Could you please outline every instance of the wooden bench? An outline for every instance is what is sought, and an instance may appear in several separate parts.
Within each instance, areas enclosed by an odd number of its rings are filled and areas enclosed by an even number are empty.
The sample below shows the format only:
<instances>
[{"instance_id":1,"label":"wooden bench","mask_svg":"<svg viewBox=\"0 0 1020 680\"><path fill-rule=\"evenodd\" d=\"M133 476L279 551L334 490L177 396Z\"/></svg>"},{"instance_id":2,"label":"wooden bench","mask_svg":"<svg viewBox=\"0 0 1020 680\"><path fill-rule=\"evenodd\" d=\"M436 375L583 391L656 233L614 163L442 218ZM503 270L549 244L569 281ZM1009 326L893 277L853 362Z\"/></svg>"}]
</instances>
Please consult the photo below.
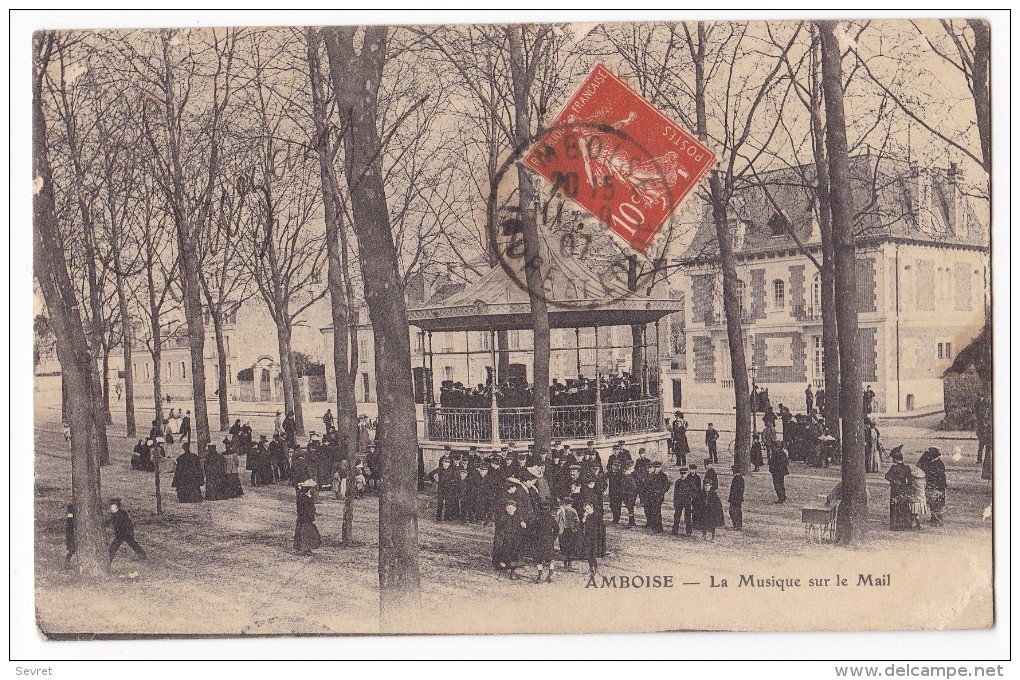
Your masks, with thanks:
<instances>
[{"instance_id":1,"label":"wooden bench","mask_svg":"<svg viewBox=\"0 0 1020 680\"><path fill-rule=\"evenodd\" d=\"M830 506L821 505L807 506L802 507L802 522L805 527L805 538L810 541L814 541L816 536L819 543L823 542L824 532L828 533L829 543L834 542L835 534L837 509L839 505L838 501Z\"/></svg>"}]
</instances>

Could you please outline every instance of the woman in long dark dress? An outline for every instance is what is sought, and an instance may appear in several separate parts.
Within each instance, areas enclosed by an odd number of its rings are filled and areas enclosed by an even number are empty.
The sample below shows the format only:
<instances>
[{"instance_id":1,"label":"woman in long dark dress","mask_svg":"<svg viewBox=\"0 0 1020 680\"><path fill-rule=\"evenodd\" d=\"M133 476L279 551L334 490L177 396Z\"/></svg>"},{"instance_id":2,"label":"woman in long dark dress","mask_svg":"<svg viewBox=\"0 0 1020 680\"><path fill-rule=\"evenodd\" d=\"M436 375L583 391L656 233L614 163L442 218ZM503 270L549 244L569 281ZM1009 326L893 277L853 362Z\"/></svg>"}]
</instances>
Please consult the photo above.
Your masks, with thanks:
<instances>
[{"instance_id":1,"label":"woman in long dark dress","mask_svg":"<svg viewBox=\"0 0 1020 680\"><path fill-rule=\"evenodd\" d=\"M318 485L315 480L310 479L299 483L297 490L297 518L294 542L294 550L300 554L311 554L313 550L321 547L321 537L314 522L316 514L315 505L312 495L312 491Z\"/></svg>"},{"instance_id":2,"label":"woman in long dark dress","mask_svg":"<svg viewBox=\"0 0 1020 680\"><path fill-rule=\"evenodd\" d=\"M239 459L236 446L227 447L224 457L225 485L225 490L227 498L238 498L244 495L243 488L240 480L239 471Z\"/></svg>"},{"instance_id":3,"label":"woman in long dark dress","mask_svg":"<svg viewBox=\"0 0 1020 680\"><path fill-rule=\"evenodd\" d=\"M930 513L930 524L935 527L944 525L943 514L946 501L947 482L944 464L941 459L941 450L936 447L930 447L918 461L917 466L925 472L925 492L928 509Z\"/></svg>"},{"instance_id":4,"label":"woman in long dark dress","mask_svg":"<svg viewBox=\"0 0 1020 680\"><path fill-rule=\"evenodd\" d=\"M229 498L226 487L226 462L222 454L217 451L214 444L209 444L205 460L206 496L206 501L214 501L225 500Z\"/></svg>"},{"instance_id":5,"label":"woman in long dark dress","mask_svg":"<svg viewBox=\"0 0 1020 680\"><path fill-rule=\"evenodd\" d=\"M185 443L183 452L176 460L176 466L171 487L176 489L179 503L197 503L202 501L202 493L203 475L201 461L197 455L191 452L189 443Z\"/></svg>"},{"instance_id":6,"label":"woman in long dark dress","mask_svg":"<svg viewBox=\"0 0 1020 680\"><path fill-rule=\"evenodd\" d=\"M911 511L912 492L912 474L909 466L903 463L902 445L893 448L889 455L893 462L885 476L890 485L890 529L895 531L912 529L914 523Z\"/></svg>"}]
</instances>

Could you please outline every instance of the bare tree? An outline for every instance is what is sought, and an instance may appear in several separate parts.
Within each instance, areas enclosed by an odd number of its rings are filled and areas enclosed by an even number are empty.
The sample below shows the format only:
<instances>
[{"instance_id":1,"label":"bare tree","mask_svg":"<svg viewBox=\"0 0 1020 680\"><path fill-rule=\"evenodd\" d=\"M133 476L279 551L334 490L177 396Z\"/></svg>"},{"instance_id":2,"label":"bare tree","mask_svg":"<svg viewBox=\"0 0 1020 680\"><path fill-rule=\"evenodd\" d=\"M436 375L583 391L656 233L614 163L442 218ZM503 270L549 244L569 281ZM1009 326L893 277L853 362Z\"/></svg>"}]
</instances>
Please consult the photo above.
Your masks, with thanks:
<instances>
[{"instance_id":1,"label":"bare tree","mask_svg":"<svg viewBox=\"0 0 1020 680\"><path fill-rule=\"evenodd\" d=\"M203 294L200 277L203 236L212 217L220 168L225 113L231 97L235 76L234 58L238 36L238 29L198 31L162 29L155 40L137 39L131 33L113 40L112 45L125 64L135 72L134 83L143 91L146 102L142 110L144 136L152 152L157 183L176 231L180 277L191 358L191 377L198 448L201 456L210 440L204 364L205 329L203 315Z\"/></svg>"},{"instance_id":2,"label":"bare tree","mask_svg":"<svg viewBox=\"0 0 1020 680\"><path fill-rule=\"evenodd\" d=\"M41 288L55 337L57 355L61 365L62 381L69 393L67 418L70 429L72 496L76 509L75 535L79 571L82 577L93 579L101 577L109 571L103 535L99 462L106 436L104 420L99 406L95 367L75 294L65 262L64 247L57 220L52 171L48 155L47 125L43 101L46 78L56 47L56 37L53 33L40 31L33 37L33 161L34 187L33 216L34 272Z\"/></svg>"},{"instance_id":3,"label":"bare tree","mask_svg":"<svg viewBox=\"0 0 1020 680\"><path fill-rule=\"evenodd\" d=\"M354 230L357 237L365 297L373 327L379 411L379 429L377 437L384 478L380 500L379 539L379 573L381 626L387 632L413 630L420 612L420 574L418 564L417 508L417 432L411 368L409 330L397 251L393 239L381 160L384 145L379 132L379 93L386 60L388 33L387 27L349 28L324 28L323 32L343 139L345 175L351 202Z\"/></svg>"},{"instance_id":4,"label":"bare tree","mask_svg":"<svg viewBox=\"0 0 1020 680\"><path fill-rule=\"evenodd\" d=\"M816 23L821 41L822 67L822 82L826 115L826 134L834 255L836 316L839 330L840 382L840 413L842 417L842 500L837 525L838 541L849 544L857 543L867 531L867 496L865 467L863 407L861 398L862 380L856 287L856 247L853 226L854 216L851 192L843 95L842 51L835 35L836 22L825 21Z\"/></svg>"},{"instance_id":5,"label":"bare tree","mask_svg":"<svg viewBox=\"0 0 1020 680\"><path fill-rule=\"evenodd\" d=\"M69 204L76 214L75 224L81 228L69 230L67 242L74 240L81 249L81 255L76 260L83 273L82 299L86 302L86 321L96 383L101 388L98 397L105 422L110 423L108 389L104 390L108 375L99 376L97 363L102 356L105 369L108 364L109 344L104 342L109 324L104 323L110 314L108 306L104 306L104 296L108 291L105 273L97 253L95 217L95 202L98 186L93 167L99 152L97 122L102 116L103 105L91 80L87 53L80 37L65 34L54 37L56 68L45 74L47 90L64 135L54 147L65 158L66 180L60 182ZM100 441L100 465L109 463L109 453L105 438Z\"/></svg>"},{"instance_id":6,"label":"bare tree","mask_svg":"<svg viewBox=\"0 0 1020 680\"><path fill-rule=\"evenodd\" d=\"M708 24L700 22L694 27L682 24L694 71L692 93L696 112L695 129L702 142L715 146L722 160L723 169L713 168L709 175L708 200L715 228L722 278L723 299L736 407L736 420L734 448L735 464L743 471L748 471L751 427L751 414L747 367L737 286L736 264L730 225L730 202L738 182L754 165L755 155L744 157L742 152L754 132L755 117L767 97L778 85L777 75L796 39L796 31L777 55L769 55L768 69L752 69L763 75L754 82L737 74L736 62L748 30L748 24ZM724 88L727 103L720 136L712 137L709 127L709 87L718 84ZM740 106L730 104L728 95L735 90L743 93Z\"/></svg>"},{"instance_id":7,"label":"bare tree","mask_svg":"<svg viewBox=\"0 0 1020 680\"><path fill-rule=\"evenodd\" d=\"M286 409L294 414L299 434L304 432L300 386L291 345L293 327L299 316L327 293L328 288L318 286L325 254L322 247L325 237L314 228L313 221L321 208L321 197L315 181L318 169L307 159L304 146L289 140L292 101L271 78L269 69L280 48L255 37L246 51L252 73L252 81L246 91L245 107L253 120L250 143L252 158L248 191L252 192L250 217L246 226L246 244L242 256L276 326Z\"/></svg>"},{"instance_id":8,"label":"bare tree","mask_svg":"<svg viewBox=\"0 0 1020 680\"><path fill-rule=\"evenodd\" d=\"M326 231L328 278L333 328L333 356L337 405L337 431L347 463L347 489L354 489L356 457L359 445L355 388L355 364L349 363L352 353L356 353L356 312L351 305L350 264L347 257L348 246L340 190L334 163L341 141L340 136L330 123L327 111L329 100L321 69L320 49L321 37L316 29L308 27L305 31L306 56L313 107L314 138L315 150L318 158ZM354 494L349 492L345 496L341 538L345 546L352 543Z\"/></svg>"}]
</instances>

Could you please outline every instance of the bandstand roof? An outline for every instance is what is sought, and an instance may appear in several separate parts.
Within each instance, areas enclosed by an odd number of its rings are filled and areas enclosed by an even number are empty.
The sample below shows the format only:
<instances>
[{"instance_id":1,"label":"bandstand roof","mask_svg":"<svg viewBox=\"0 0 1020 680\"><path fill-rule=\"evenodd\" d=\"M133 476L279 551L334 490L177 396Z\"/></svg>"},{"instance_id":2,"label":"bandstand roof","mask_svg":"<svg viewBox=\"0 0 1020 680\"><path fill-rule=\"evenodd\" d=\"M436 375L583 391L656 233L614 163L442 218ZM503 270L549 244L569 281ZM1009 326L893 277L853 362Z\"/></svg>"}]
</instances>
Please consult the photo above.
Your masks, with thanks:
<instances>
[{"instance_id":1,"label":"bandstand roof","mask_svg":"<svg viewBox=\"0 0 1020 680\"><path fill-rule=\"evenodd\" d=\"M646 324L683 309L683 301L670 299L667 293L648 295L632 292L612 279L604 278L576 258L560 256L553 248L546 248L549 276L546 288L550 324L552 328L566 328ZM440 300L431 300L408 311L408 323L426 331L522 330L532 329L529 295L523 285L524 278L523 265L517 264L514 277L506 270L513 265L505 264L495 267L464 289Z\"/></svg>"}]
</instances>

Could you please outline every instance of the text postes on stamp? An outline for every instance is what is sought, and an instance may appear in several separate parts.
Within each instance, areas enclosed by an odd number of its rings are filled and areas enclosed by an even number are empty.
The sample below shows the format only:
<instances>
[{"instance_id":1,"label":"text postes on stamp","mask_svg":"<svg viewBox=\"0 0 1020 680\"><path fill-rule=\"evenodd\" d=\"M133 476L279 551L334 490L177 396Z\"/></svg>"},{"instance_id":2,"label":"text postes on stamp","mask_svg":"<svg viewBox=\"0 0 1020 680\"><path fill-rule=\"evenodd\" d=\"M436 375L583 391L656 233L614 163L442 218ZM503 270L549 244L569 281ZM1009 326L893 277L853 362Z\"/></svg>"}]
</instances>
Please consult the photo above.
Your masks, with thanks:
<instances>
[{"instance_id":1,"label":"text postes on stamp","mask_svg":"<svg viewBox=\"0 0 1020 680\"><path fill-rule=\"evenodd\" d=\"M661 226L716 162L714 152L663 114L599 63L567 103L549 130L526 155L524 163L558 187L565 194L640 252L644 252Z\"/></svg>"}]
</instances>

